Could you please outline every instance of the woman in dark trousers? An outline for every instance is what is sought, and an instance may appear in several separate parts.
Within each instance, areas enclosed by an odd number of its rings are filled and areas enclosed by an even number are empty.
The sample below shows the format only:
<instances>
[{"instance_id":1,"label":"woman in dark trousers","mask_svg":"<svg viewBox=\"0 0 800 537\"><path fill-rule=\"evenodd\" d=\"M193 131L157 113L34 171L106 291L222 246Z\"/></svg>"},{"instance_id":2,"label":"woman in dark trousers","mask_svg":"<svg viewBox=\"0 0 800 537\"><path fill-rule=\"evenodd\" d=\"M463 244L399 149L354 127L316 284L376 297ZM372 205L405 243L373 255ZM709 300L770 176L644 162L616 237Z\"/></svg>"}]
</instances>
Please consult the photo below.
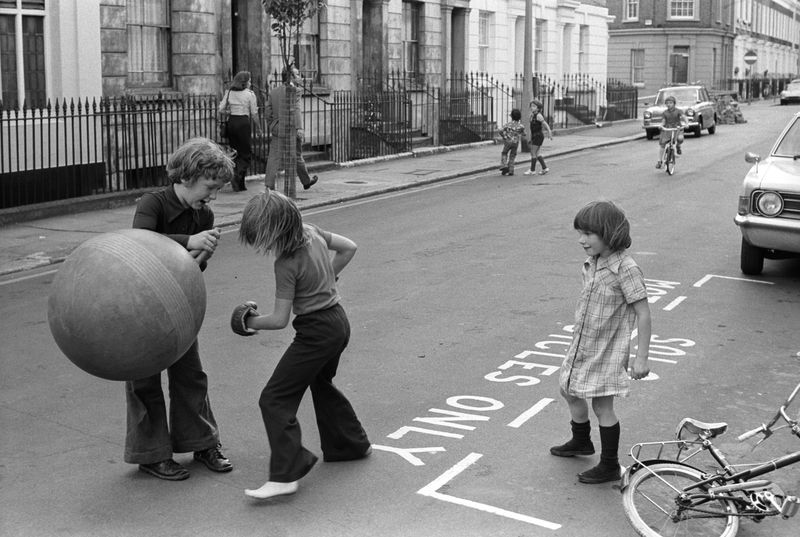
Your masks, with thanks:
<instances>
[{"instance_id":1,"label":"woman in dark trousers","mask_svg":"<svg viewBox=\"0 0 800 537\"><path fill-rule=\"evenodd\" d=\"M251 160L252 149L251 144L251 136L253 128L260 133L257 98L251 88L251 74L246 71L240 71L235 76L230 88L221 101L219 110L222 111L229 106L230 114L226 132L231 147L236 151L235 162L235 174L231 183L234 191L246 191L245 179Z\"/></svg>"}]
</instances>

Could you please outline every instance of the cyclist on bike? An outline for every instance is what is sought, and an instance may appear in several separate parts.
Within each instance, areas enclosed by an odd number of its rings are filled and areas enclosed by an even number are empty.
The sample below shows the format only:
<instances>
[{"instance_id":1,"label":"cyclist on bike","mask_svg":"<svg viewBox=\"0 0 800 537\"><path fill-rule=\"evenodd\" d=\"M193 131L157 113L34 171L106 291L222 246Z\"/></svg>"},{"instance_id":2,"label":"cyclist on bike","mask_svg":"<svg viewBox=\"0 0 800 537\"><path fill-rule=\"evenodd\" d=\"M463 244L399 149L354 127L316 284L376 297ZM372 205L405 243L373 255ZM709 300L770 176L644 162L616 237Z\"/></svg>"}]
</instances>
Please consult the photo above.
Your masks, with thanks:
<instances>
[{"instance_id":1,"label":"cyclist on bike","mask_svg":"<svg viewBox=\"0 0 800 537\"><path fill-rule=\"evenodd\" d=\"M666 97L665 102L667 108L663 113L661 128L675 128L685 126L687 123L685 115L680 109L676 108L676 101L675 97L670 95ZM665 147L670 140L672 132L662 130L660 134L659 145L659 153L656 168L659 169L662 167L662 161ZM684 140L683 133L679 131L677 134L677 146L676 150L678 155L682 154L681 146Z\"/></svg>"}]
</instances>

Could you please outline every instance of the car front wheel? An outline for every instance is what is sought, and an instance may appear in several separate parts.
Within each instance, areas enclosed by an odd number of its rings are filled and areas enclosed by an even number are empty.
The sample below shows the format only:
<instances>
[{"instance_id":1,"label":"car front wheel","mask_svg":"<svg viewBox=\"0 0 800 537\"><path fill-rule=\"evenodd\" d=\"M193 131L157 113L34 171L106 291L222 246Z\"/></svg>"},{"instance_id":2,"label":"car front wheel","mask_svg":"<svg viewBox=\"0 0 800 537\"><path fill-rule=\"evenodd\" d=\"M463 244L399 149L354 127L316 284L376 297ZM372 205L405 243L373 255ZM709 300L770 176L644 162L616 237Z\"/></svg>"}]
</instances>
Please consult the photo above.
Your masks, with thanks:
<instances>
[{"instance_id":1,"label":"car front wheel","mask_svg":"<svg viewBox=\"0 0 800 537\"><path fill-rule=\"evenodd\" d=\"M757 275L761 273L763 269L764 259L764 253L762 249L752 245L742 238L741 247L740 266L742 273L749 275Z\"/></svg>"},{"instance_id":2,"label":"car front wheel","mask_svg":"<svg viewBox=\"0 0 800 537\"><path fill-rule=\"evenodd\" d=\"M652 140L656 135L660 131L657 129L646 129L646 136L648 140Z\"/></svg>"},{"instance_id":3,"label":"car front wheel","mask_svg":"<svg viewBox=\"0 0 800 537\"><path fill-rule=\"evenodd\" d=\"M702 119L700 119L697 126L694 129L694 133L695 137L699 137L702 135L703 125Z\"/></svg>"},{"instance_id":4,"label":"car front wheel","mask_svg":"<svg viewBox=\"0 0 800 537\"><path fill-rule=\"evenodd\" d=\"M714 123L710 126L709 126L707 130L710 135L714 135L716 131L717 120L716 116L714 119Z\"/></svg>"}]
</instances>

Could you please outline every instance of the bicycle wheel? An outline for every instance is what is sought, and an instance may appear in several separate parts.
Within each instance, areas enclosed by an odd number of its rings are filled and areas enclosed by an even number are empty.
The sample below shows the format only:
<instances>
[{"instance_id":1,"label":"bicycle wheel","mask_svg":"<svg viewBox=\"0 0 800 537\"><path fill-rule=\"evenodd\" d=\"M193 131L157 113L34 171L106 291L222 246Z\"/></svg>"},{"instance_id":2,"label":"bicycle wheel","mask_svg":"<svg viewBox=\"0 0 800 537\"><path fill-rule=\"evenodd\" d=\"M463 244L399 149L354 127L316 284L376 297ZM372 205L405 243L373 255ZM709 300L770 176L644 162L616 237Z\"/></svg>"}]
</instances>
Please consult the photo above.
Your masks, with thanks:
<instances>
[{"instance_id":1,"label":"bicycle wheel","mask_svg":"<svg viewBox=\"0 0 800 537\"><path fill-rule=\"evenodd\" d=\"M669 175L673 175L675 168L675 151L673 147L669 147L666 152L666 157L665 161L666 171Z\"/></svg>"},{"instance_id":2,"label":"bicycle wheel","mask_svg":"<svg viewBox=\"0 0 800 537\"><path fill-rule=\"evenodd\" d=\"M690 537L705 536L734 537L738 531L739 523L736 506L732 502L725 500L717 500L709 501L699 506L704 512L693 510L678 510L678 491L703 479L700 470L678 464L666 462L653 464L634 473L627 488L623 492L623 505L627 518L637 533L643 537Z\"/></svg>"}]
</instances>

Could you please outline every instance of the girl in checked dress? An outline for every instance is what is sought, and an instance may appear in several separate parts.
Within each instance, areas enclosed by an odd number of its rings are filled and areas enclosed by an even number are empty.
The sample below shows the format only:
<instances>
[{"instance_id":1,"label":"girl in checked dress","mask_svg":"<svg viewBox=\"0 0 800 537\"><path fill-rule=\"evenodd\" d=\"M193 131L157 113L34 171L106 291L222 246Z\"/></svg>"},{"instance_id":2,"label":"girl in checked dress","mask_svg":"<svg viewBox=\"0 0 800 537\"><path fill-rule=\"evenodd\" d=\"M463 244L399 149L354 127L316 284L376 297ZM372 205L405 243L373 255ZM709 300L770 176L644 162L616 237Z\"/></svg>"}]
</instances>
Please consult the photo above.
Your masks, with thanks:
<instances>
[{"instance_id":1,"label":"girl in checked dress","mask_svg":"<svg viewBox=\"0 0 800 537\"><path fill-rule=\"evenodd\" d=\"M620 423L614 411L614 397L628 395L630 378L641 379L649 374L648 357L651 328L651 320L643 274L626 250L631 244L628 222L623 212L610 201L595 201L583 207L574 218L574 227L578 232L579 243L588 256L583 265L583 286L576 311L572 342L562 366L559 380L561 393L568 403L571 418L572 438L564 444L550 448L551 454L562 457L594 454L595 450L590 437L589 401L598 420L601 444L600 463L594 467L577 475L580 482L593 484L619 480L618 446L620 435ZM635 357L629 364L631 335L635 324L638 331L638 344Z\"/></svg>"}]
</instances>

